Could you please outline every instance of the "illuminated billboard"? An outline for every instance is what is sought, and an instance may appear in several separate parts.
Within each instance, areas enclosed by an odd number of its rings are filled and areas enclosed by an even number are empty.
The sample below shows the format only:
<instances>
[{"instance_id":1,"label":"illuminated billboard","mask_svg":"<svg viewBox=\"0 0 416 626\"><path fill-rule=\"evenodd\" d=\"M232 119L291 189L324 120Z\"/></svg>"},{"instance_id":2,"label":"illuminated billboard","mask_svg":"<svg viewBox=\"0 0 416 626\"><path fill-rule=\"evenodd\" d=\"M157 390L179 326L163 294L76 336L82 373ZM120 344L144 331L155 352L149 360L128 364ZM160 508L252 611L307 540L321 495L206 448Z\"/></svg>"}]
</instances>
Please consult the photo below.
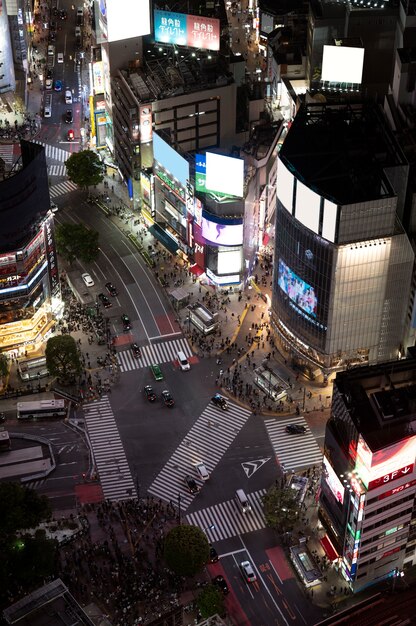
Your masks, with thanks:
<instances>
[{"instance_id":1,"label":"illuminated billboard","mask_svg":"<svg viewBox=\"0 0 416 626\"><path fill-rule=\"evenodd\" d=\"M191 15L168 11L163 11L156 9L154 12L154 37L156 42L192 47L214 51L218 51L220 47L220 22L218 19Z\"/></svg>"},{"instance_id":2,"label":"illuminated billboard","mask_svg":"<svg viewBox=\"0 0 416 626\"><path fill-rule=\"evenodd\" d=\"M141 143L149 143L152 139L152 108L150 103L139 108L140 124L140 139Z\"/></svg>"},{"instance_id":3,"label":"illuminated billboard","mask_svg":"<svg viewBox=\"0 0 416 626\"><path fill-rule=\"evenodd\" d=\"M335 46L324 45L323 52L322 70L321 79L327 81L338 83L351 83L360 84L362 80L363 65L364 59L364 48L359 48L333 45Z\"/></svg>"},{"instance_id":4,"label":"illuminated billboard","mask_svg":"<svg viewBox=\"0 0 416 626\"><path fill-rule=\"evenodd\" d=\"M316 317L317 313L317 299L313 288L298 276L284 263L282 259L279 259L278 282L279 286L297 306L303 310L309 315Z\"/></svg>"},{"instance_id":5,"label":"illuminated billboard","mask_svg":"<svg viewBox=\"0 0 416 626\"><path fill-rule=\"evenodd\" d=\"M93 84L94 94L104 94L104 69L102 61L98 61L93 63Z\"/></svg>"},{"instance_id":6,"label":"illuminated billboard","mask_svg":"<svg viewBox=\"0 0 416 626\"><path fill-rule=\"evenodd\" d=\"M369 490L373 489L410 475L413 471L416 454L416 435L404 439L393 445L374 452L373 453L361 434L357 446L357 454L355 470L363 483Z\"/></svg>"},{"instance_id":7,"label":"illuminated billboard","mask_svg":"<svg viewBox=\"0 0 416 626\"><path fill-rule=\"evenodd\" d=\"M244 193L244 160L241 159L208 152L204 155L200 154L195 154L195 186L197 191L221 194L228 196L239 197L243 197Z\"/></svg>"},{"instance_id":8,"label":"illuminated billboard","mask_svg":"<svg viewBox=\"0 0 416 626\"><path fill-rule=\"evenodd\" d=\"M153 152L154 160L156 161L176 179L185 189L189 178L189 163L181 156L165 141L155 132L153 132Z\"/></svg>"},{"instance_id":9,"label":"illuminated billboard","mask_svg":"<svg viewBox=\"0 0 416 626\"><path fill-rule=\"evenodd\" d=\"M214 217L215 216L211 216L213 219L208 219L205 215L202 218L202 235L205 240L217 245L230 246L241 245L243 242L243 223L226 223L223 221L214 221Z\"/></svg>"},{"instance_id":10,"label":"illuminated billboard","mask_svg":"<svg viewBox=\"0 0 416 626\"><path fill-rule=\"evenodd\" d=\"M335 472L331 465L325 456L323 458L323 477L330 490L338 502L342 505L344 501L344 493L345 489Z\"/></svg>"},{"instance_id":11,"label":"illuminated billboard","mask_svg":"<svg viewBox=\"0 0 416 626\"><path fill-rule=\"evenodd\" d=\"M100 26L104 40L111 42L123 40L150 34L151 30L150 23L150 0L98 0Z\"/></svg>"},{"instance_id":12,"label":"illuminated billboard","mask_svg":"<svg viewBox=\"0 0 416 626\"><path fill-rule=\"evenodd\" d=\"M234 273L237 273L241 271L242 257L241 250L223 251L219 252L218 257L217 266L219 275Z\"/></svg>"}]
</instances>

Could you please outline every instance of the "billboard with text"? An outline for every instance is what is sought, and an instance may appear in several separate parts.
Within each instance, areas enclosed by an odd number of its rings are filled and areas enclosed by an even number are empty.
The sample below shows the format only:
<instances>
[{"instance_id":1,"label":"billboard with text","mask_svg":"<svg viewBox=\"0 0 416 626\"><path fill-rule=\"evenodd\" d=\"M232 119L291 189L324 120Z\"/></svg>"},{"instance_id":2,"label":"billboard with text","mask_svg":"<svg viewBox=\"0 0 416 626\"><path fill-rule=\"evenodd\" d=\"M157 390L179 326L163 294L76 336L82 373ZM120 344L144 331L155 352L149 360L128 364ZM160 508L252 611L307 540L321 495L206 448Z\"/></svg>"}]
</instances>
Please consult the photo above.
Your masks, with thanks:
<instances>
[{"instance_id":1,"label":"billboard with text","mask_svg":"<svg viewBox=\"0 0 416 626\"><path fill-rule=\"evenodd\" d=\"M154 37L157 42L191 47L196 48L218 51L220 46L220 23L218 19L191 15L168 11L163 11L156 9L154 12Z\"/></svg>"}]
</instances>

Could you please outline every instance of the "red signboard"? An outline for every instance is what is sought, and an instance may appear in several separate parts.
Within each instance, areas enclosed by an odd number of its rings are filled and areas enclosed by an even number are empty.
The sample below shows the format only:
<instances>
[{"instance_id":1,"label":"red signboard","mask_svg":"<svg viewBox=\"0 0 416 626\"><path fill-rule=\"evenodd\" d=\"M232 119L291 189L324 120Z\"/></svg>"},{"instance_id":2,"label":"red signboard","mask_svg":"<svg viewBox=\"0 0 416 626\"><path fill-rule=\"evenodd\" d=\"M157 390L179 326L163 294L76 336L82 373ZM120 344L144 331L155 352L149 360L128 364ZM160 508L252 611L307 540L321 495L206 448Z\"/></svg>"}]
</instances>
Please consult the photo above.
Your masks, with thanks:
<instances>
[{"instance_id":1,"label":"red signboard","mask_svg":"<svg viewBox=\"0 0 416 626\"><path fill-rule=\"evenodd\" d=\"M416 479L412 479L414 480L409 481L404 484L389 490L383 493L378 496L378 500L380 500L397 494L415 485L416 485Z\"/></svg>"},{"instance_id":2,"label":"red signboard","mask_svg":"<svg viewBox=\"0 0 416 626\"><path fill-rule=\"evenodd\" d=\"M397 470L395 470L370 482L368 485L368 490L374 489L382 486L386 484L405 477L407 475L409 475L413 472L414 464L409 464Z\"/></svg>"}]
</instances>

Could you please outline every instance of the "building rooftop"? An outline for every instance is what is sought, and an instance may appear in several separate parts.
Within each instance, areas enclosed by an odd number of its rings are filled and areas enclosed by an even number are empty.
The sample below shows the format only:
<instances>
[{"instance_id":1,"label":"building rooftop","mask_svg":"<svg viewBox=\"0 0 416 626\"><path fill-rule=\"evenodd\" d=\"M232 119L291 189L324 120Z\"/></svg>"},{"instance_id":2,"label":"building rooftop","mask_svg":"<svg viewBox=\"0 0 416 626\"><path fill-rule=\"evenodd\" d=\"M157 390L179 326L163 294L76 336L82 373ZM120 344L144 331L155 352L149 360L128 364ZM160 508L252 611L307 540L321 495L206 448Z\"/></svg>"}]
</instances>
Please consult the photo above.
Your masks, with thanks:
<instances>
[{"instance_id":1,"label":"building rooftop","mask_svg":"<svg viewBox=\"0 0 416 626\"><path fill-rule=\"evenodd\" d=\"M355 368L337 374L335 384L343 398L352 420L358 431L362 433L369 447L374 451L396 443L410 435L416 434L416 357L371 366Z\"/></svg>"},{"instance_id":2,"label":"building rooftop","mask_svg":"<svg viewBox=\"0 0 416 626\"><path fill-rule=\"evenodd\" d=\"M405 164L406 160L389 129L380 109L374 104L304 104L296 115L280 152L280 157L295 176L319 194L341 205L367 201L395 195L383 170Z\"/></svg>"}]
</instances>

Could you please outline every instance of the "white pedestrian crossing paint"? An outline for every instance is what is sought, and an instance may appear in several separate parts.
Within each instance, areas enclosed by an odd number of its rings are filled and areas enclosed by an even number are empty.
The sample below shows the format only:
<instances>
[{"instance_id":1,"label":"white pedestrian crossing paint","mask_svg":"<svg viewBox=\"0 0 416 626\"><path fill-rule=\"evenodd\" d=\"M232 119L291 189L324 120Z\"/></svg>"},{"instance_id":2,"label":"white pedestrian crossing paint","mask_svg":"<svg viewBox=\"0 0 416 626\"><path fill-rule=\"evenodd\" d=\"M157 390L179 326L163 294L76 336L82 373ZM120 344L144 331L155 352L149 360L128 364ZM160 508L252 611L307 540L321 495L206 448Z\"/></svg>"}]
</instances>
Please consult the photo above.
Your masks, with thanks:
<instances>
[{"instance_id":1,"label":"white pedestrian crossing paint","mask_svg":"<svg viewBox=\"0 0 416 626\"><path fill-rule=\"evenodd\" d=\"M271 442L279 463L284 466L286 472L293 470L297 471L311 466L321 464L323 455L316 441L305 420L301 417L291 417L291 418L275 420L273 419L265 420L265 425ZM286 432L286 427L291 424L300 424L306 427L306 432L302 434L290 434Z\"/></svg>"},{"instance_id":2,"label":"white pedestrian crossing paint","mask_svg":"<svg viewBox=\"0 0 416 626\"><path fill-rule=\"evenodd\" d=\"M154 364L165 363L172 361L177 360L178 351L183 351L187 358L193 355L192 351L186 339L182 338L165 342L156 343L141 347L141 358L135 358L131 349L117 353L117 357L120 367L120 371L124 372L142 368Z\"/></svg>"},{"instance_id":3,"label":"white pedestrian crossing paint","mask_svg":"<svg viewBox=\"0 0 416 626\"><path fill-rule=\"evenodd\" d=\"M204 463L209 473L211 474L250 416L252 412L229 401L227 412L219 409L210 403L205 409L147 491L163 500L177 502L180 494L181 507L185 510L189 507L196 494L190 494L185 484L184 479L187 474L191 475L202 488L210 488L201 484L194 466L200 462Z\"/></svg>"},{"instance_id":4,"label":"white pedestrian crossing paint","mask_svg":"<svg viewBox=\"0 0 416 626\"><path fill-rule=\"evenodd\" d=\"M14 160L13 149L14 151L14 144L0 144L0 158L2 158L5 163L10 165L13 164Z\"/></svg>"},{"instance_id":5,"label":"white pedestrian crossing paint","mask_svg":"<svg viewBox=\"0 0 416 626\"><path fill-rule=\"evenodd\" d=\"M265 528L266 523L263 511L262 497L267 493L265 489L246 495L251 507L251 511L244 514L239 509L235 499L216 504L201 510L197 511L186 516L186 520L189 524L197 526L206 533L209 541L218 541L226 539Z\"/></svg>"},{"instance_id":6,"label":"white pedestrian crossing paint","mask_svg":"<svg viewBox=\"0 0 416 626\"><path fill-rule=\"evenodd\" d=\"M101 399L84 405L85 420L89 438L92 448L96 466L105 499L113 501L119 501L138 497L136 490L111 407L107 396L103 396Z\"/></svg>"},{"instance_id":7,"label":"white pedestrian crossing paint","mask_svg":"<svg viewBox=\"0 0 416 626\"><path fill-rule=\"evenodd\" d=\"M57 161L64 162L71 156L71 152L68 151L49 144L46 144L38 140L35 140L32 142L41 145L45 148L46 158Z\"/></svg>"},{"instance_id":8,"label":"white pedestrian crossing paint","mask_svg":"<svg viewBox=\"0 0 416 626\"><path fill-rule=\"evenodd\" d=\"M48 166L48 175L51 176L66 176L66 167L65 165L61 165L55 164L56 165L52 165Z\"/></svg>"},{"instance_id":9,"label":"white pedestrian crossing paint","mask_svg":"<svg viewBox=\"0 0 416 626\"><path fill-rule=\"evenodd\" d=\"M66 194L78 189L77 185L70 180L54 185L49 188L51 198L55 198Z\"/></svg>"}]
</instances>

